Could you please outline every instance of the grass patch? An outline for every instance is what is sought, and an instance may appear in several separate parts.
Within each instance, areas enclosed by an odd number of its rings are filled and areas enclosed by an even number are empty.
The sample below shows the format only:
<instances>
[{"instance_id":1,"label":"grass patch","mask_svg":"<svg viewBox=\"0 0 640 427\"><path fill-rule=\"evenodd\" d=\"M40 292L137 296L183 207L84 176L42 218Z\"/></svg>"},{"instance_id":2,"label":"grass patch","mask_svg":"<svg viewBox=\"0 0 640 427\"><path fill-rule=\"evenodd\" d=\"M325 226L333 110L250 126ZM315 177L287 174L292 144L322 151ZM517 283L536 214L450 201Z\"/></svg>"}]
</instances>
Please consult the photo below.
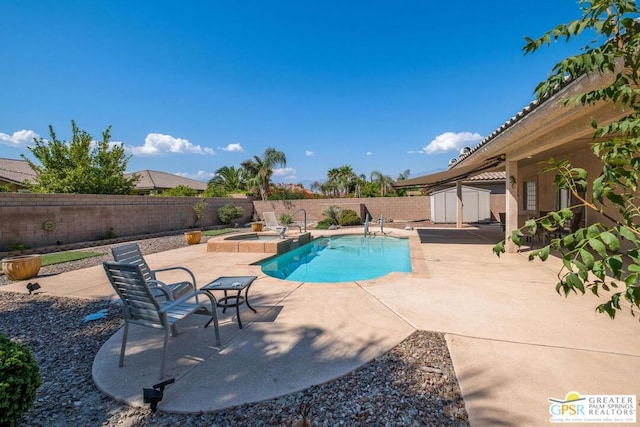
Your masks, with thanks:
<instances>
[{"instance_id":1,"label":"grass patch","mask_svg":"<svg viewBox=\"0 0 640 427\"><path fill-rule=\"evenodd\" d=\"M204 236L215 236L223 234L226 234L239 231L241 230L238 228L223 228L225 229L209 230L203 231L202 234Z\"/></svg>"},{"instance_id":2,"label":"grass patch","mask_svg":"<svg viewBox=\"0 0 640 427\"><path fill-rule=\"evenodd\" d=\"M41 255L41 265L44 266L68 262L87 258L99 256L103 255L103 253L94 252L78 251L71 252L64 252L48 254Z\"/></svg>"}]
</instances>

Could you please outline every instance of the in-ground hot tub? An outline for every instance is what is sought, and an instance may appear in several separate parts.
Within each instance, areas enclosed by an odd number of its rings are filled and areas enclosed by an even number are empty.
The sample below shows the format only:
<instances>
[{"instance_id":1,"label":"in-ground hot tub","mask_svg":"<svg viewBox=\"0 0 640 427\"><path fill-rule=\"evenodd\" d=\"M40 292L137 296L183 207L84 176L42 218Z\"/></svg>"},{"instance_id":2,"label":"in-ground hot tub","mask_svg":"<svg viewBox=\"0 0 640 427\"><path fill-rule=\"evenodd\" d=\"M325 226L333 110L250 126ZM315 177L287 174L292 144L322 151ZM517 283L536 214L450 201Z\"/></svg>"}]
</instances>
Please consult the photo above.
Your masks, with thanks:
<instances>
[{"instance_id":1,"label":"in-ground hot tub","mask_svg":"<svg viewBox=\"0 0 640 427\"><path fill-rule=\"evenodd\" d=\"M219 239L209 239L207 243L207 252L252 252L261 253L280 254L307 243L311 240L311 233L303 233L295 236L282 239L277 235L273 234L253 233L245 233L241 234L236 234Z\"/></svg>"}]
</instances>

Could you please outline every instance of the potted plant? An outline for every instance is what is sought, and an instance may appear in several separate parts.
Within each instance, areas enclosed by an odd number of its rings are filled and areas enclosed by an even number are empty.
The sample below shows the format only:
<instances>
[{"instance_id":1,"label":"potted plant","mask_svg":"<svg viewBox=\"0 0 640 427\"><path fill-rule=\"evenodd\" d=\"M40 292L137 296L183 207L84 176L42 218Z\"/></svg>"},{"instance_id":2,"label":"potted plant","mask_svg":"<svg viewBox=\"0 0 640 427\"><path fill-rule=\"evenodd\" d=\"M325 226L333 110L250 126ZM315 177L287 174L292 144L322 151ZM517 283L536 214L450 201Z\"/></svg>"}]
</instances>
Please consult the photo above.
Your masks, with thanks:
<instances>
[{"instance_id":1,"label":"potted plant","mask_svg":"<svg viewBox=\"0 0 640 427\"><path fill-rule=\"evenodd\" d=\"M197 226L204 215L204 210L208 204L204 199L194 204L192 208L194 212L196 218L194 224ZM184 236L187 243L191 245L200 243L202 234L201 230L192 230L184 233Z\"/></svg>"},{"instance_id":2,"label":"potted plant","mask_svg":"<svg viewBox=\"0 0 640 427\"><path fill-rule=\"evenodd\" d=\"M257 232L261 232L263 229L263 223L260 219L256 212L254 212L251 224L251 227L252 231Z\"/></svg>"},{"instance_id":3,"label":"potted plant","mask_svg":"<svg viewBox=\"0 0 640 427\"><path fill-rule=\"evenodd\" d=\"M9 279L14 281L19 280L26 280L36 276L41 268L41 258L39 254L34 254L30 255L21 255L2 259L2 270Z\"/></svg>"}]
</instances>

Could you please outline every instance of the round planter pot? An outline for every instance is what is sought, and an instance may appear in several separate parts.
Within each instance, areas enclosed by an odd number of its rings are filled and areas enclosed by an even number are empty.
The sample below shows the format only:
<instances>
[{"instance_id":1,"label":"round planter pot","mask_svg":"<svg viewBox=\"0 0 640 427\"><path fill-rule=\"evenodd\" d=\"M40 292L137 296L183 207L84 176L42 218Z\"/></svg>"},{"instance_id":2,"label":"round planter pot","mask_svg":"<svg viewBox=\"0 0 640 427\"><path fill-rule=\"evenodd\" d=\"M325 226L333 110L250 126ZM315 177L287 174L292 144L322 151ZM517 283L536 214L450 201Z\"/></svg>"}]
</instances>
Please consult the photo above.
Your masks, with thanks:
<instances>
[{"instance_id":1,"label":"round planter pot","mask_svg":"<svg viewBox=\"0 0 640 427\"><path fill-rule=\"evenodd\" d=\"M200 243L201 239L202 233L201 231L188 231L190 232L185 232L184 235L186 241L189 245L196 244Z\"/></svg>"},{"instance_id":2,"label":"round planter pot","mask_svg":"<svg viewBox=\"0 0 640 427\"><path fill-rule=\"evenodd\" d=\"M2 272L11 280L16 281L29 279L37 275L41 267L41 257L38 253L33 255L25 255L6 258L2 259Z\"/></svg>"},{"instance_id":3,"label":"round planter pot","mask_svg":"<svg viewBox=\"0 0 640 427\"><path fill-rule=\"evenodd\" d=\"M260 222L254 222L256 223L251 223L251 227L252 231L257 232L259 232L263 230L263 224Z\"/></svg>"}]
</instances>

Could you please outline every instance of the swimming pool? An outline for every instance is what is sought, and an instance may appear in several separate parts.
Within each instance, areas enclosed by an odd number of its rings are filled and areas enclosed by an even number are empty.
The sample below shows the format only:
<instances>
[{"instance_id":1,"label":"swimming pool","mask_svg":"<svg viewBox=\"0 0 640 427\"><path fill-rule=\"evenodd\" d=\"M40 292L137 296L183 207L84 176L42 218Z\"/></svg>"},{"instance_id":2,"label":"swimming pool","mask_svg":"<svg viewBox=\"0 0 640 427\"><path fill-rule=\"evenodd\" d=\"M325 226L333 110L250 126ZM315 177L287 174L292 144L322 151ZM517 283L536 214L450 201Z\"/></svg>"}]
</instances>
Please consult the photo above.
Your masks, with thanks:
<instances>
[{"instance_id":1,"label":"swimming pool","mask_svg":"<svg viewBox=\"0 0 640 427\"><path fill-rule=\"evenodd\" d=\"M285 280L311 282L333 283L372 279L393 272L411 272L411 265L409 245L409 239L385 237L341 236L320 238L298 248L260 263L263 272L270 276Z\"/></svg>"}]
</instances>

